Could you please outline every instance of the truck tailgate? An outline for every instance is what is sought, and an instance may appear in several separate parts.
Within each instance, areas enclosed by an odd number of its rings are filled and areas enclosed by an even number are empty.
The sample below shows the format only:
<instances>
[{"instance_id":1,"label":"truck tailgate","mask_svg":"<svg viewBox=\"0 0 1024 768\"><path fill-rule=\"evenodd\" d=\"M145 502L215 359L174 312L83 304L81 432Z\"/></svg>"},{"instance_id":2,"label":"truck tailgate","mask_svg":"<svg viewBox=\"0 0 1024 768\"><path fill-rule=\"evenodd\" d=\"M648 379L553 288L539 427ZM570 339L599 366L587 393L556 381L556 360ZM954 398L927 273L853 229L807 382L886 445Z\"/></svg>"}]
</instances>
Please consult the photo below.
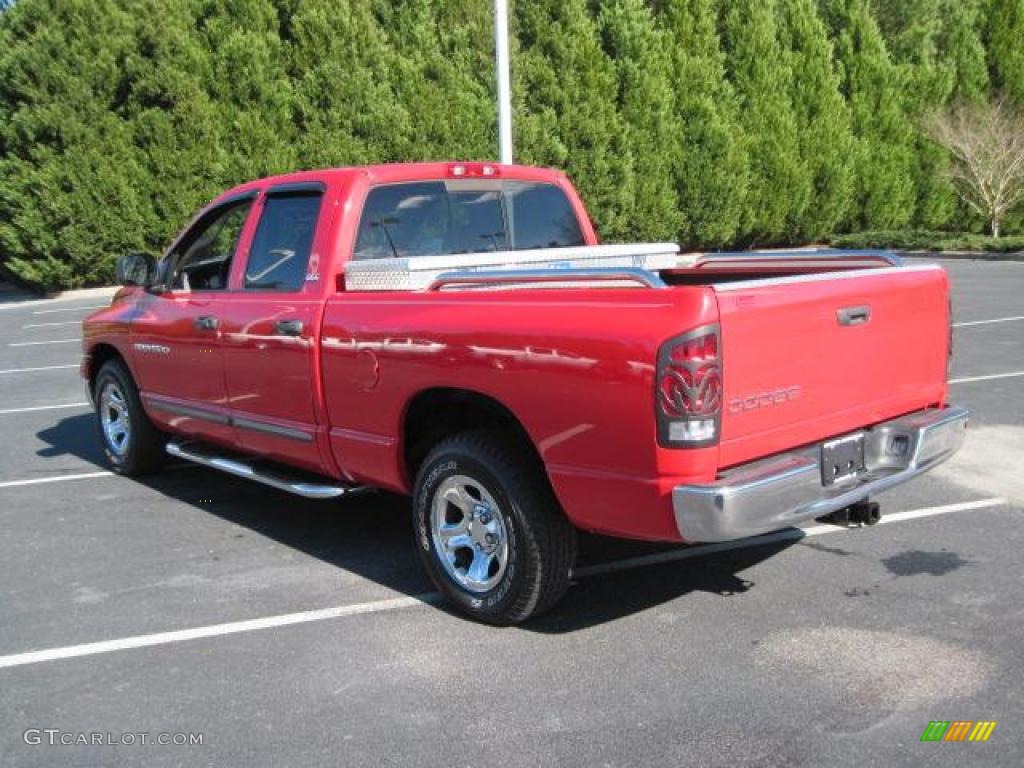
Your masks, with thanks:
<instances>
[{"instance_id":1,"label":"truck tailgate","mask_svg":"<svg viewBox=\"0 0 1024 768\"><path fill-rule=\"evenodd\" d=\"M944 401L948 350L948 286L945 271L933 264L728 283L715 286L721 319L724 399L719 464L723 468L851 431Z\"/></svg>"}]
</instances>

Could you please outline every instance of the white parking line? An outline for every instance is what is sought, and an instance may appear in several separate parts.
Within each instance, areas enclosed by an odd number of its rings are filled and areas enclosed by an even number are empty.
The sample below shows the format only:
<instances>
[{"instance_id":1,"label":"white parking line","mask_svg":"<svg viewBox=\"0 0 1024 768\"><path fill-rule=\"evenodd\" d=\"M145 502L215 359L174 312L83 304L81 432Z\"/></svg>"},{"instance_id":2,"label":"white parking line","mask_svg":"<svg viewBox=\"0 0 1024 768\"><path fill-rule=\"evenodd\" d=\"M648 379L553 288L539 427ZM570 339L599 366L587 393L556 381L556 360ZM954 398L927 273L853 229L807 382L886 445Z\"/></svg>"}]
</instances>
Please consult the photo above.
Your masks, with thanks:
<instances>
[{"instance_id":1,"label":"white parking line","mask_svg":"<svg viewBox=\"0 0 1024 768\"><path fill-rule=\"evenodd\" d=\"M144 635L11 655L0 657L0 668L110 652L278 627L380 612L397 610L437 602L439 595L433 593L422 595L412 596L260 618L182 630Z\"/></svg>"},{"instance_id":2,"label":"white parking line","mask_svg":"<svg viewBox=\"0 0 1024 768\"><path fill-rule=\"evenodd\" d=\"M955 384L994 380L1024 376L1024 371L1003 373L953 379L949 380L948 384Z\"/></svg>"},{"instance_id":3,"label":"white parking line","mask_svg":"<svg viewBox=\"0 0 1024 768\"><path fill-rule=\"evenodd\" d=\"M9 347L21 347L56 344L73 343L81 343L81 338L73 338L71 339L63 339L42 341L20 342L8 344Z\"/></svg>"},{"instance_id":4,"label":"white parking line","mask_svg":"<svg viewBox=\"0 0 1024 768\"><path fill-rule=\"evenodd\" d=\"M0 668L11 667L172 643L366 614L394 611L438 602L441 596L436 593L418 595L300 612L130 637L0 656ZM788 541L845 530L836 526L815 526L804 530L790 529L757 538L699 546L593 566L575 571L574 576L579 578L666 562L700 557L724 551L756 547L780 541ZM881 523L892 523L954 512L1001 506L1006 503L1001 497L896 513L882 518Z\"/></svg>"},{"instance_id":5,"label":"white parking line","mask_svg":"<svg viewBox=\"0 0 1024 768\"><path fill-rule=\"evenodd\" d=\"M105 470L96 472L48 476L8 481L0 481L0 489L45 484L112 477L117 477L115 473ZM187 471L199 468L199 464L185 463L168 464L162 469L163 473Z\"/></svg>"},{"instance_id":6,"label":"white parking line","mask_svg":"<svg viewBox=\"0 0 1024 768\"><path fill-rule=\"evenodd\" d=\"M107 302L106 304L83 306L66 308L54 309L37 310L32 313L34 315L71 312L78 311L88 311L110 306Z\"/></svg>"},{"instance_id":7,"label":"white parking line","mask_svg":"<svg viewBox=\"0 0 1024 768\"><path fill-rule=\"evenodd\" d=\"M12 369L8 369L0 370L0 375L5 374L11 374L46 371L64 369L79 368L80 364L68 364L66 365L62 365L35 367Z\"/></svg>"},{"instance_id":8,"label":"white parking line","mask_svg":"<svg viewBox=\"0 0 1024 768\"><path fill-rule=\"evenodd\" d=\"M1000 323L1007 322L1024 320L1024 316L1010 316L1012 317L1007 317L984 320L964 322L954 323L953 327L965 327Z\"/></svg>"},{"instance_id":9,"label":"white parking line","mask_svg":"<svg viewBox=\"0 0 1024 768\"><path fill-rule=\"evenodd\" d=\"M75 325L80 325L82 321L78 320L74 320L70 321L38 323L26 324L22 326L22 329L29 329L49 327L53 327Z\"/></svg>"},{"instance_id":10,"label":"white parking line","mask_svg":"<svg viewBox=\"0 0 1024 768\"><path fill-rule=\"evenodd\" d=\"M84 402L77 402L73 403L58 404L43 406L38 406L19 408L0 410L0 415L50 410L74 408L88 407L90 403Z\"/></svg>"},{"instance_id":11,"label":"white parking line","mask_svg":"<svg viewBox=\"0 0 1024 768\"><path fill-rule=\"evenodd\" d=\"M0 489L25 486L91 479L113 476L114 473L109 471L101 471L97 472L61 475L0 482Z\"/></svg>"}]
</instances>

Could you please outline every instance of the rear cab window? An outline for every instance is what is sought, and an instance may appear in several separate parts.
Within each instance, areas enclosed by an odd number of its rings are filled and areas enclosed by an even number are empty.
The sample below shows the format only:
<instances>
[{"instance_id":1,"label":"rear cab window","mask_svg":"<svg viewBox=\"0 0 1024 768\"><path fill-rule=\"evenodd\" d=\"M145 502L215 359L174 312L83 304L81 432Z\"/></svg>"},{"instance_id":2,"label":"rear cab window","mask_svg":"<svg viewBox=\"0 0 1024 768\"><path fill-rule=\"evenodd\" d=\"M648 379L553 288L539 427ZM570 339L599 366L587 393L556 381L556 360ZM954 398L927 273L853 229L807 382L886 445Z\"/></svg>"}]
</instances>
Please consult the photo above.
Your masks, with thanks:
<instances>
[{"instance_id":1,"label":"rear cab window","mask_svg":"<svg viewBox=\"0 0 1024 768\"><path fill-rule=\"evenodd\" d=\"M358 260L426 256L579 246L585 244L584 236L572 204L563 190L554 184L505 180L458 180L414 182L381 185L371 189L366 200L357 236L354 258Z\"/></svg>"}]
</instances>

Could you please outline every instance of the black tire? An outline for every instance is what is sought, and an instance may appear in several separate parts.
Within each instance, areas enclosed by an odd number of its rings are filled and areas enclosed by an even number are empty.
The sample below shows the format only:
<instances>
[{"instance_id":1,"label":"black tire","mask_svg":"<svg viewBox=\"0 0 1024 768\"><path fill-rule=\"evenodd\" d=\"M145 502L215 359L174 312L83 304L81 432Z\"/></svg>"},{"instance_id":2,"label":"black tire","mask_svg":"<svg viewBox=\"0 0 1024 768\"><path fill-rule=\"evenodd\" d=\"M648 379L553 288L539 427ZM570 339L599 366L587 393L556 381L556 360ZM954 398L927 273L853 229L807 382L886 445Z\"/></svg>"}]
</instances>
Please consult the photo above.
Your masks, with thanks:
<instances>
[{"instance_id":1,"label":"black tire","mask_svg":"<svg viewBox=\"0 0 1024 768\"><path fill-rule=\"evenodd\" d=\"M576 553L576 532L564 514L538 461L529 450L501 433L474 430L442 440L428 455L418 471L413 498L414 529L418 548L429 576L448 601L460 612L485 623L504 625L520 623L551 608L567 590ZM434 534L432 512L439 494L467 481L466 491L485 495L474 511L494 509L473 519L471 532L459 537L468 541L480 534L479 519L500 527L499 541L508 542L503 573L491 562L494 584L488 589L484 580L471 589L459 579L468 579L470 567L462 574L457 562L445 562L443 536ZM461 521L463 512L446 503L441 507ZM471 560L477 556L468 545L458 552L468 551Z\"/></svg>"},{"instance_id":2,"label":"black tire","mask_svg":"<svg viewBox=\"0 0 1024 768\"><path fill-rule=\"evenodd\" d=\"M127 476L135 476L153 472L161 466L165 457L166 437L151 422L142 407L136 385L126 366L120 360L110 360L103 364L95 379L93 387L93 395L96 406L96 422L101 444L110 467L115 473ZM123 442L118 442L109 436L104 426L104 420L117 412L120 407L126 415L128 427ZM115 406L113 399L116 394L121 397ZM111 401L104 400L109 396Z\"/></svg>"}]
</instances>

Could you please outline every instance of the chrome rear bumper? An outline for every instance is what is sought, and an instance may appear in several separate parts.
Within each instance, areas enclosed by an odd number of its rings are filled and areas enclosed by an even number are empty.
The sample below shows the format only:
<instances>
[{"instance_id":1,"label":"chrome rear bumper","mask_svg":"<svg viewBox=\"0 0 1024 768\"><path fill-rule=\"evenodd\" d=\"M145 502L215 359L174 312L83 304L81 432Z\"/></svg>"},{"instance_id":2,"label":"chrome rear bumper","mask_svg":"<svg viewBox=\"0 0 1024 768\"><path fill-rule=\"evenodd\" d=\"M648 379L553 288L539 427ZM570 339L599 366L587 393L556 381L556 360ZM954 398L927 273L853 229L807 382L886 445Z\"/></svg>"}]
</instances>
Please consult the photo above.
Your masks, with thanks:
<instances>
[{"instance_id":1,"label":"chrome rear bumper","mask_svg":"<svg viewBox=\"0 0 1024 768\"><path fill-rule=\"evenodd\" d=\"M713 484L677 486L673 492L673 507L680 534L689 542L726 541L760 534L809 522L904 482L932 468L954 454L963 442L969 415L967 410L957 407L927 409L879 424L865 431L865 472L832 486L822 485L819 446L813 446L726 470Z\"/></svg>"}]
</instances>

